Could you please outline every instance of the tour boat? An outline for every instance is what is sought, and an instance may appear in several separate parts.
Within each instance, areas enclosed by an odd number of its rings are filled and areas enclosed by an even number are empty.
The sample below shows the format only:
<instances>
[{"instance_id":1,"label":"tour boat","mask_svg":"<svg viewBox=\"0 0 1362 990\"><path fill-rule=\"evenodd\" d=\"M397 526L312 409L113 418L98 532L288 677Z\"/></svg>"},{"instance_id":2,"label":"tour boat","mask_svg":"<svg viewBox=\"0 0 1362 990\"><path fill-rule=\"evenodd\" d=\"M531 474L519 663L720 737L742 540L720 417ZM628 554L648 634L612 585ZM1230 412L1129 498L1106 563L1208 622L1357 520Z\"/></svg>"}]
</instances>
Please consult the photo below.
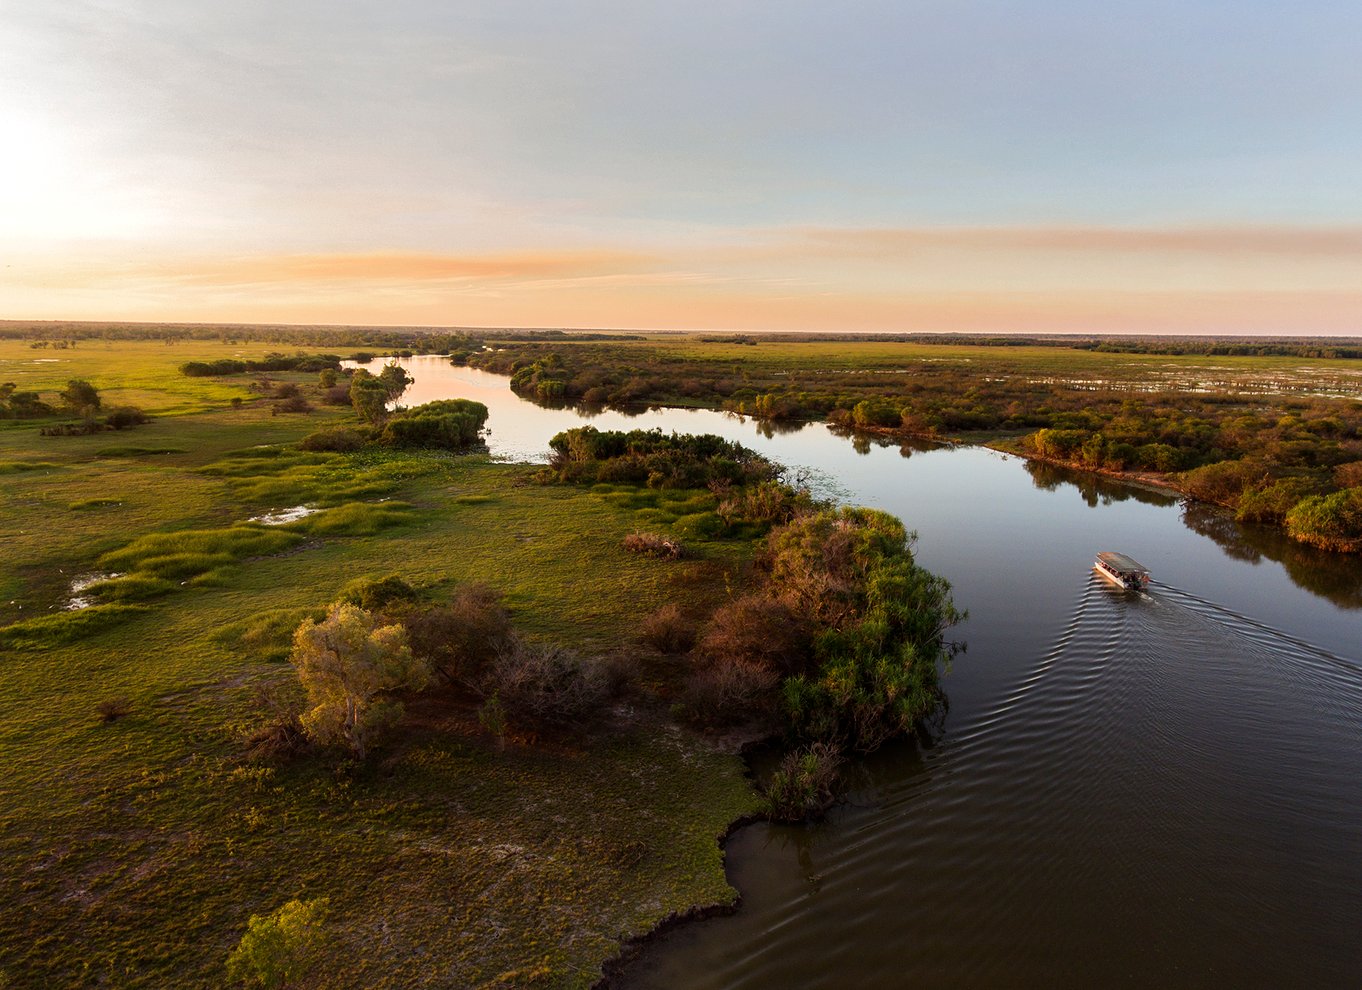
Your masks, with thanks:
<instances>
[{"instance_id":1,"label":"tour boat","mask_svg":"<svg viewBox=\"0 0 1362 990\"><path fill-rule=\"evenodd\" d=\"M1118 552L1107 551L1098 553L1094 567L1101 575L1124 589L1140 591L1147 587L1150 579L1148 570L1130 557Z\"/></svg>"}]
</instances>

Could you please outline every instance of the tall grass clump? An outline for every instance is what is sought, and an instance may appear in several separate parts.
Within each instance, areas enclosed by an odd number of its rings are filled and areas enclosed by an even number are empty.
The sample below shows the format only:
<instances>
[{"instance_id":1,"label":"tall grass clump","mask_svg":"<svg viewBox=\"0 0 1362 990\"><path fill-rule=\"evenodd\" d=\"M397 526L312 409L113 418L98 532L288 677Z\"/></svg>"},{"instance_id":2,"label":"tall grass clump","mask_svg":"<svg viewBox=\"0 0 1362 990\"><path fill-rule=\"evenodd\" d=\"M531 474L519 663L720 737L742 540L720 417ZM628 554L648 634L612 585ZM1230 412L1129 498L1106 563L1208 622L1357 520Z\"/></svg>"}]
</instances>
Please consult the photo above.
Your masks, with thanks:
<instances>
[{"instance_id":1,"label":"tall grass clump","mask_svg":"<svg viewBox=\"0 0 1362 990\"><path fill-rule=\"evenodd\" d=\"M787 754L773 774L764 794L764 810L771 820L786 822L799 822L820 816L834 803L842 759L840 751L834 746L821 742L816 742Z\"/></svg>"},{"instance_id":2,"label":"tall grass clump","mask_svg":"<svg viewBox=\"0 0 1362 990\"><path fill-rule=\"evenodd\" d=\"M118 603L95 605L85 609L57 612L18 622L0 628L0 647L19 648L54 646L78 640L105 630L146 612L146 607Z\"/></svg>"},{"instance_id":3,"label":"tall grass clump","mask_svg":"<svg viewBox=\"0 0 1362 990\"><path fill-rule=\"evenodd\" d=\"M176 532L148 534L137 538L121 549L105 554L98 562L103 569L130 572L142 571L156 574L158 568L167 569L180 576L204 572L227 562L239 561L250 557L267 556L285 551L302 542L303 536L287 531L254 526L234 526L215 530L185 530Z\"/></svg>"},{"instance_id":4,"label":"tall grass clump","mask_svg":"<svg viewBox=\"0 0 1362 990\"><path fill-rule=\"evenodd\" d=\"M410 503L392 501L377 503L355 502L344 504L284 525L290 530L317 535L371 535L383 529L409 522L414 508Z\"/></svg>"}]
</instances>

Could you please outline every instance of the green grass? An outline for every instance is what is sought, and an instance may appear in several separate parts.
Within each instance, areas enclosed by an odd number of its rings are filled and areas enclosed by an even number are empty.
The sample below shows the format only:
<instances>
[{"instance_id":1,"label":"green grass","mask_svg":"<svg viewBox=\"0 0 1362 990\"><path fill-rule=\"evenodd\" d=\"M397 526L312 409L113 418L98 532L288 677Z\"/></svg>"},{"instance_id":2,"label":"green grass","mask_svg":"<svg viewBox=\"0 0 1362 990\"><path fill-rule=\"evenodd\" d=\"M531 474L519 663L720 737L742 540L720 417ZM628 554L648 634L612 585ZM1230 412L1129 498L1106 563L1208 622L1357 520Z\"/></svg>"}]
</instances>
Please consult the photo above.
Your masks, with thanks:
<instances>
[{"instance_id":1,"label":"green grass","mask_svg":"<svg viewBox=\"0 0 1362 990\"><path fill-rule=\"evenodd\" d=\"M756 803L737 757L645 721L632 730L540 748L494 746L465 710L422 700L369 766L351 773L333 753L272 767L243 760L243 739L269 718L260 690L297 704L299 690L285 659L294 628L320 612L354 576L395 574L437 599L465 580L501 588L518 629L584 650L619 649L642 614L678 597L713 605L741 563L742 546L713 544L704 559L663 565L625 553L619 544L645 510L675 515L709 493L646 493L614 505L587 491L527 483L530 470L481 458L383 452L305 455L291 447L299 437L345 413L272 418L261 401L230 408L218 382L177 379L157 421L136 430L136 446L185 452L109 457L107 437L42 438L31 425L0 430L0 459L44 466L7 475L0 517L8 548L0 567L0 748L7 760L0 786L0 983L16 987L217 987L248 918L297 897L331 897L337 961L315 984L328 987L523 985L537 972L544 986L587 986L621 941L694 904L732 901L715 837ZM244 523L251 515L306 502L323 510L282 528ZM99 605L60 612L75 574L121 573L86 590ZM149 389L166 380L142 351L109 365ZM140 345L174 363L189 359L189 346ZM125 697L130 713L105 723L99 703Z\"/></svg>"}]
</instances>

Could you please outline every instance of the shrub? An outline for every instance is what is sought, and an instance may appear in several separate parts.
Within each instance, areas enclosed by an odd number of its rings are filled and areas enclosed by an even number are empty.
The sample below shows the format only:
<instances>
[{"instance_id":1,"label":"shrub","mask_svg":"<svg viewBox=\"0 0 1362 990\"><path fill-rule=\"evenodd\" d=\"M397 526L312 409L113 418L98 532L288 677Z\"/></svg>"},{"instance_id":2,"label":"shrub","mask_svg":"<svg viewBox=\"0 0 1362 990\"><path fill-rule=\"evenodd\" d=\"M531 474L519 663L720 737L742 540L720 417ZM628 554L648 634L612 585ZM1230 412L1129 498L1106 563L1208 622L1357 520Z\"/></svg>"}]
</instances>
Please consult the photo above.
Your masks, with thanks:
<instances>
[{"instance_id":1,"label":"shrub","mask_svg":"<svg viewBox=\"0 0 1362 990\"><path fill-rule=\"evenodd\" d=\"M356 605L367 611L382 610L394 605L403 606L408 605L418 599L418 591L398 575L390 575L380 579L366 577L353 580L343 586L338 596L338 601Z\"/></svg>"},{"instance_id":2,"label":"shrub","mask_svg":"<svg viewBox=\"0 0 1362 990\"><path fill-rule=\"evenodd\" d=\"M726 491L716 510L718 517L727 525L732 526L741 523L750 523L762 526L768 526L787 522L802 511L806 511L812 506L812 500L806 491L798 491L791 486L772 480L734 490Z\"/></svg>"},{"instance_id":3,"label":"shrub","mask_svg":"<svg viewBox=\"0 0 1362 990\"><path fill-rule=\"evenodd\" d=\"M114 697L97 703L96 710L101 722L107 723L115 721L130 714L132 709L132 702L125 696Z\"/></svg>"},{"instance_id":4,"label":"shrub","mask_svg":"<svg viewBox=\"0 0 1362 990\"><path fill-rule=\"evenodd\" d=\"M464 399L452 399L427 403L402 412L393 417L384 428L382 439L393 446L407 448L431 448L459 450L477 443L488 415L488 408L481 403Z\"/></svg>"},{"instance_id":5,"label":"shrub","mask_svg":"<svg viewBox=\"0 0 1362 990\"><path fill-rule=\"evenodd\" d=\"M697 636L697 630L695 624L685 616L676 604L667 604L645 617L640 626L640 639L660 652L670 654L678 654L687 652L694 646Z\"/></svg>"},{"instance_id":6,"label":"shrub","mask_svg":"<svg viewBox=\"0 0 1362 990\"><path fill-rule=\"evenodd\" d=\"M105 418L106 426L116 430L122 430L150 422L151 417L141 409L133 406L119 406L108 411Z\"/></svg>"},{"instance_id":7,"label":"shrub","mask_svg":"<svg viewBox=\"0 0 1362 990\"><path fill-rule=\"evenodd\" d=\"M764 799L765 811L768 817L776 821L791 822L804 821L820 815L834 803L842 755L835 747L825 743L815 742L806 748L787 754L769 782Z\"/></svg>"},{"instance_id":8,"label":"shrub","mask_svg":"<svg viewBox=\"0 0 1362 990\"><path fill-rule=\"evenodd\" d=\"M814 663L784 682L782 694L784 711L795 734L805 739L841 743L862 750L872 750L889 738L905 733L938 705L937 662L955 652L954 646L943 643L944 630L964 617L952 604L949 584L915 565L902 522L874 509L845 509L808 514L772 532L767 544L770 572L769 593L794 615L806 616L817 625L812 644Z\"/></svg>"},{"instance_id":9,"label":"shrub","mask_svg":"<svg viewBox=\"0 0 1362 990\"><path fill-rule=\"evenodd\" d=\"M1287 478L1278 480L1266 486L1245 490L1239 501L1236 517L1239 521L1281 525L1288 512L1304 497L1311 492L1312 485L1304 478Z\"/></svg>"},{"instance_id":10,"label":"shrub","mask_svg":"<svg viewBox=\"0 0 1362 990\"><path fill-rule=\"evenodd\" d=\"M682 543L653 532L635 532L626 536L622 542L623 548L630 552L670 560L677 560L685 556L685 549Z\"/></svg>"},{"instance_id":11,"label":"shrub","mask_svg":"<svg viewBox=\"0 0 1362 990\"><path fill-rule=\"evenodd\" d=\"M705 727L723 727L769 717L775 711L774 694L779 682L779 674L755 664L740 660L726 663L709 663L694 670L686 680L679 704L680 714L693 724Z\"/></svg>"},{"instance_id":12,"label":"shrub","mask_svg":"<svg viewBox=\"0 0 1362 990\"><path fill-rule=\"evenodd\" d=\"M600 431L588 426L562 432L550 439L551 459L541 478L547 481L582 483L602 482L645 484L651 488L703 488L718 480L741 485L775 477L778 467L754 451L714 435L663 434L661 430Z\"/></svg>"},{"instance_id":13,"label":"shrub","mask_svg":"<svg viewBox=\"0 0 1362 990\"><path fill-rule=\"evenodd\" d=\"M1267 486L1271 479L1266 465L1250 459L1235 461L1221 461L1205 465L1186 472L1181 477L1182 488L1194 498L1235 508L1245 489Z\"/></svg>"},{"instance_id":14,"label":"shrub","mask_svg":"<svg viewBox=\"0 0 1362 990\"><path fill-rule=\"evenodd\" d=\"M1325 496L1311 496L1301 500L1286 516L1287 532L1295 539L1320 548L1345 552L1362 552L1362 487L1353 487Z\"/></svg>"},{"instance_id":15,"label":"shrub","mask_svg":"<svg viewBox=\"0 0 1362 990\"><path fill-rule=\"evenodd\" d=\"M293 984L304 977L320 959L325 943L324 923L329 902L323 898L309 901L292 900L270 915L254 915L249 919L247 931L227 961L227 972L229 979L272 990Z\"/></svg>"},{"instance_id":16,"label":"shrub","mask_svg":"<svg viewBox=\"0 0 1362 990\"><path fill-rule=\"evenodd\" d=\"M314 407L302 396L297 394L272 404L272 412L277 413L310 413Z\"/></svg>"},{"instance_id":17,"label":"shrub","mask_svg":"<svg viewBox=\"0 0 1362 990\"><path fill-rule=\"evenodd\" d=\"M472 688L478 687L487 668L500 652L508 646L513 635L509 615L503 604L499 592L484 584L464 584L455 590L448 605L433 608L409 619L406 623L411 646L415 654L426 659L435 671L451 682Z\"/></svg>"},{"instance_id":18,"label":"shrub","mask_svg":"<svg viewBox=\"0 0 1362 990\"><path fill-rule=\"evenodd\" d=\"M595 658L583 657L561 646L527 642L514 636L497 654L483 677L483 692L488 697L497 699L510 723L534 728L577 729L588 727L603 715L610 693L610 677L605 665Z\"/></svg>"},{"instance_id":19,"label":"shrub","mask_svg":"<svg viewBox=\"0 0 1362 990\"><path fill-rule=\"evenodd\" d=\"M298 715L290 713L279 713L251 734L245 741L245 754L248 759L260 761L269 760L285 760L305 750L308 744L307 736Z\"/></svg>"},{"instance_id":20,"label":"shrub","mask_svg":"<svg viewBox=\"0 0 1362 990\"><path fill-rule=\"evenodd\" d=\"M779 673L787 673L805 669L808 663L810 627L806 621L785 604L761 593L752 593L731 601L714 613L697 647L699 654L712 664L720 666L743 664Z\"/></svg>"},{"instance_id":21,"label":"shrub","mask_svg":"<svg viewBox=\"0 0 1362 990\"><path fill-rule=\"evenodd\" d=\"M366 436L358 430L344 427L335 427L317 431L307 435L298 443L302 450L312 452L335 452L340 453L351 452L361 449L366 443Z\"/></svg>"},{"instance_id":22,"label":"shrub","mask_svg":"<svg viewBox=\"0 0 1362 990\"><path fill-rule=\"evenodd\" d=\"M324 389L322 393L322 400L326 405L346 406L351 405L349 384L338 384Z\"/></svg>"},{"instance_id":23,"label":"shrub","mask_svg":"<svg viewBox=\"0 0 1362 990\"><path fill-rule=\"evenodd\" d=\"M1334 482L1339 488L1362 487L1362 460L1356 460L1338 465L1334 471Z\"/></svg>"}]
</instances>

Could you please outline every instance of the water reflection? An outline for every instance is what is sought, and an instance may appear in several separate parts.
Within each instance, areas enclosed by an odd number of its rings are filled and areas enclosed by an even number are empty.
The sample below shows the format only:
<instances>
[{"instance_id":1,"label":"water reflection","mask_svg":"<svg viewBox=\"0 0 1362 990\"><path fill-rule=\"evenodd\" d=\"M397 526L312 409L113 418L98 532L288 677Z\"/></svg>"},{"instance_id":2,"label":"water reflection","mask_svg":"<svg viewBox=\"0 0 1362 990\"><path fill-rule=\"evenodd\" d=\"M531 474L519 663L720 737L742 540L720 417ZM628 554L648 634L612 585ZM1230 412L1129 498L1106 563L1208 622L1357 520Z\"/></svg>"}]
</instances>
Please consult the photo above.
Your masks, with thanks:
<instances>
[{"instance_id":1,"label":"water reflection","mask_svg":"<svg viewBox=\"0 0 1362 990\"><path fill-rule=\"evenodd\" d=\"M1280 563L1295 584L1345 609L1362 609L1362 568L1355 557L1323 551L1293 540L1278 529L1238 522L1222 508L1189 502L1183 507L1183 520L1189 529L1215 541L1230 558L1256 565L1265 560Z\"/></svg>"},{"instance_id":2,"label":"water reflection","mask_svg":"<svg viewBox=\"0 0 1362 990\"><path fill-rule=\"evenodd\" d=\"M1101 475L1072 469L1039 461L1025 461L1024 466L1036 487L1046 491L1056 491L1067 485L1076 488L1089 507L1109 506L1116 503L1132 499L1151 505L1171 506L1179 500L1178 495L1132 485Z\"/></svg>"},{"instance_id":3,"label":"water reflection","mask_svg":"<svg viewBox=\"0 0 1362 990\"><path fill-rule=\"evenodd\" d=\"M731 878L745 896L738 915L676 930L646 955L628 985L693 990L798 986L1219 986L1348 985L1362 969L1362 831L1362 781L1355 769L1362 742L1362 689L1355 669L1316 650L1357 661L1357 609L1362 606L1362 560L1300 547L1274 531L1240 525L1223 513L1191 505L1176 515L1174 496L981 449L833 433L819 423L788 432L711 410L597 410L589 414L600 429L654 428L719 434L836 483L841 499L893 511L921 535L916 549L923 565L948 577L972 618L960 631L972 648L947 678L952 707L936 747L895 746L853 765L853 798L816 830L758 827L740 831L729 845ZM493 453L522 460L542 460L550 436L584 421L579 410L543 408L514 397L501 377L414 358L409 404L458 395L487 403ZM1090 573L1095 550L1121 548L1153 568L1157 584L1147 598L1117 591Z\"/></svg>"},{"instance_id":4,"label":"water reflection","mask_svg":"<svg viewBox=\"0 0 1362 990\"><path fill-rule=\"evenodd\" d=\"M820 494L884 508L899 514L922 535L927 562L958 581L967 579L976 562L960 553L969 546L983 554L982 531L992 525L991 546L1020 548L1022 533L1047 533L1049 556L1065 544L1090 539L1090 545L1076 554L1080 566L1097 549L1121 545L1163 573L1187 570L1181 580L1199 586L1207 582L1240 584L1251 599L1287 606L1279 592L1250 589L1264 580L1237 573L1203 573L1195 547L1179 547L1167 561L1159 560L1160 544L1174 542L1163 519L1139 517L1129 538L1120 534L1117 517L1095 513L1090 525L1064 513L1064 502L1024 498L1017 479L1029 479L1033 492L1049 495L1072 487L1088 507L1110 512L1126 504L1167 511L1177 503L1175 495L1125 484L1103 476L923 439L860 434L822 424L770 423L712 410L587 405L550 407L521 399L510 391L506 377L451 364L439 356L419 356L398 361L415 379L402 398L407 406L450 397L474 398L490 407L488 446L495 457L537 462L547 459L547 441L557 432L590 421L600 429L658 428L683 432L712 432L746 444L819 481ZM1305 548L1272 530L1243 525L1206 507L1192 507L1182 516L1187 528L1247 564L1273 563L1296 586L1341 608L1359 608L1362 560ZM999 575L990 570L985 583L991 586ZM1045 566L1041 559L1033 558L1030 570ZM1140 545L1157 544L1146 552Z\"/></svg>"}]
</instances>

